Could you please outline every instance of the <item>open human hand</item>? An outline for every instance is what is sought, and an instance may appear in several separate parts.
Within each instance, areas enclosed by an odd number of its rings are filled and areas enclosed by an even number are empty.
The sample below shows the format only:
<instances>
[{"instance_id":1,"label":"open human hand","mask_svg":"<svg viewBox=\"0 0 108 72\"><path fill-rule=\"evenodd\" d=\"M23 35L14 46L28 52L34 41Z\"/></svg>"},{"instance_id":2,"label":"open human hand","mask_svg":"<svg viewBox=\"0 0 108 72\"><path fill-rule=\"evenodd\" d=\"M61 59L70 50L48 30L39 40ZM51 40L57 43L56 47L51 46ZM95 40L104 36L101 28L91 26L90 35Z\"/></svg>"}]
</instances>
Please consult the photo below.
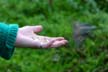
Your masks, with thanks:
<instances>
[{"instance_id":1,"label":"open human hand","mask_svg":"<svg viewBox=\"0 0 108 72\"><path fill-rule=\"evenodd\" d=\"M59 47L65 45L68 41L63 38L65 37L53 37L43 36L36 34L42 31L42 26L40 25L36 26L25 26L21 28L19 28L16 40L15 45L17 47L23 47L38 48L52 48L53 47L54 48Z\"/></svg>"}]
</instances>

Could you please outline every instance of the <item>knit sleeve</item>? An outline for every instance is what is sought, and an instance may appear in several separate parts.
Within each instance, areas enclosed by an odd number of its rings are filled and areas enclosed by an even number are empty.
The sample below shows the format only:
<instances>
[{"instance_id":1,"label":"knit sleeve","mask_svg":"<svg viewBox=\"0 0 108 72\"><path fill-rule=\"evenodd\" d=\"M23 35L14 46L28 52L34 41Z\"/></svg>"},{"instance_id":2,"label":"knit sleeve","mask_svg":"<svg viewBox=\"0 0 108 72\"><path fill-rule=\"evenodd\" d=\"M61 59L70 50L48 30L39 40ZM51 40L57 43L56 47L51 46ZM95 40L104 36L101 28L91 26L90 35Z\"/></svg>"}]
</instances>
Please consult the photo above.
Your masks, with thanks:
<instances>
[{"instance_id":1,"label":"knit sleeve","mask_svg":"<svg viewBox=\"0 0 108 72\"><path fill-rule=\"evenodd\" d=\"M12 24L8 25L3 23L0 23L0 56L6 59L10 59L14 51L15 46L14 45L16 38L18 29L18 25L16 24Z\"/></svg>"}]
</instances>

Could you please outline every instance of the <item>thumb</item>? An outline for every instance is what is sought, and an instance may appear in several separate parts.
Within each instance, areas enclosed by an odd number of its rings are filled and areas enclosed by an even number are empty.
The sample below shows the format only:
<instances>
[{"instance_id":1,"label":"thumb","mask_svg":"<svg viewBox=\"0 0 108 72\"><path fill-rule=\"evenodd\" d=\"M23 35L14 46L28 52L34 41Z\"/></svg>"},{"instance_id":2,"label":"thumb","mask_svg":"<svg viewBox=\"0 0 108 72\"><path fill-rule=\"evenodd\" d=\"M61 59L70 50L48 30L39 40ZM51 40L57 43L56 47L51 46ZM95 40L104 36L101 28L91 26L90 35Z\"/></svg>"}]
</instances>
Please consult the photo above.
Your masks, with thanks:
<instances>
[{"instance_id":1,"label":"thumb","mask_svg":"<svg viewBox=\"0 0 108 72\"><path fill-rule=\"evenodd\" d=\"M41 32L43 28L42 27L41 25L36 25L38 26L30 26L31 30L36 33L37 33Z\"/></svg>"}]
</instances>

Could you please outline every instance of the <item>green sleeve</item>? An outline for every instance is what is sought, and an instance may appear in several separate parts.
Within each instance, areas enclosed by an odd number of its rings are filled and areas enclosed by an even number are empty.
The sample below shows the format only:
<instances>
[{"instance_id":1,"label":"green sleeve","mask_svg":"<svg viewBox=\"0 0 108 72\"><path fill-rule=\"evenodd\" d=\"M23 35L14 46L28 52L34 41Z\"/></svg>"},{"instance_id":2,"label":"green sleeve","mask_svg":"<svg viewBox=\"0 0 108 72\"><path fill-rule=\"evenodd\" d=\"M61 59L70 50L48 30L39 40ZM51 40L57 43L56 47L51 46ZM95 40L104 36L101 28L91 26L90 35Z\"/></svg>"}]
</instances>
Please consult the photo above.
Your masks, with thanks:
<instances>
[{"instance_id":1,"label":"green sleeve","mask_svg":"<svg viewBox=\"0 0 108 72\"><path fill-rule=\"evenodd\" d=\"M14 51L15 46L14 45L16 38L18 30L18 25L16 24L11 24L9 25L4 23L0 23L0 56L4 58L5 59L10 59Z\"/></svg>"}]
</instances>

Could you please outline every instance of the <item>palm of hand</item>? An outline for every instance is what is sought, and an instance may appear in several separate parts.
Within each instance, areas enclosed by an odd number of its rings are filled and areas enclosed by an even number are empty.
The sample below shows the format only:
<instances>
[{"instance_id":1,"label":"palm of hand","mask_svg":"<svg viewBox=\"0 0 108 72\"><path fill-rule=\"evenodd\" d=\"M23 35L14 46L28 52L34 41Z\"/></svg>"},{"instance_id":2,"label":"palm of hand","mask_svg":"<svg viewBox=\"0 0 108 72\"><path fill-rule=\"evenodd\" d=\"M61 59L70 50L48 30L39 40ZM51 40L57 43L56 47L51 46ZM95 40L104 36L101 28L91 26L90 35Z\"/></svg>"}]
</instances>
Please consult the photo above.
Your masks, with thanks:
<instances>
[{"instance_id":1,"label":"palm of hand","mask_svg":"<svg viewBox=\"0 0 108 72\"><path fill-rule=\"evenodd\" d=\"M16 46L20 46L19 45L23 47L30 47L34 48L38 47L47 48L54 47L58 47L66 44L67 43L67 39L66 41L63 37L53 37L41 36L36 33L40 33L38 32L42 31L42 26L27 26L20 28L18 34L19 35L17 41L16 45L17 43L18 45Z\"/></svg>"}]
</instances>

